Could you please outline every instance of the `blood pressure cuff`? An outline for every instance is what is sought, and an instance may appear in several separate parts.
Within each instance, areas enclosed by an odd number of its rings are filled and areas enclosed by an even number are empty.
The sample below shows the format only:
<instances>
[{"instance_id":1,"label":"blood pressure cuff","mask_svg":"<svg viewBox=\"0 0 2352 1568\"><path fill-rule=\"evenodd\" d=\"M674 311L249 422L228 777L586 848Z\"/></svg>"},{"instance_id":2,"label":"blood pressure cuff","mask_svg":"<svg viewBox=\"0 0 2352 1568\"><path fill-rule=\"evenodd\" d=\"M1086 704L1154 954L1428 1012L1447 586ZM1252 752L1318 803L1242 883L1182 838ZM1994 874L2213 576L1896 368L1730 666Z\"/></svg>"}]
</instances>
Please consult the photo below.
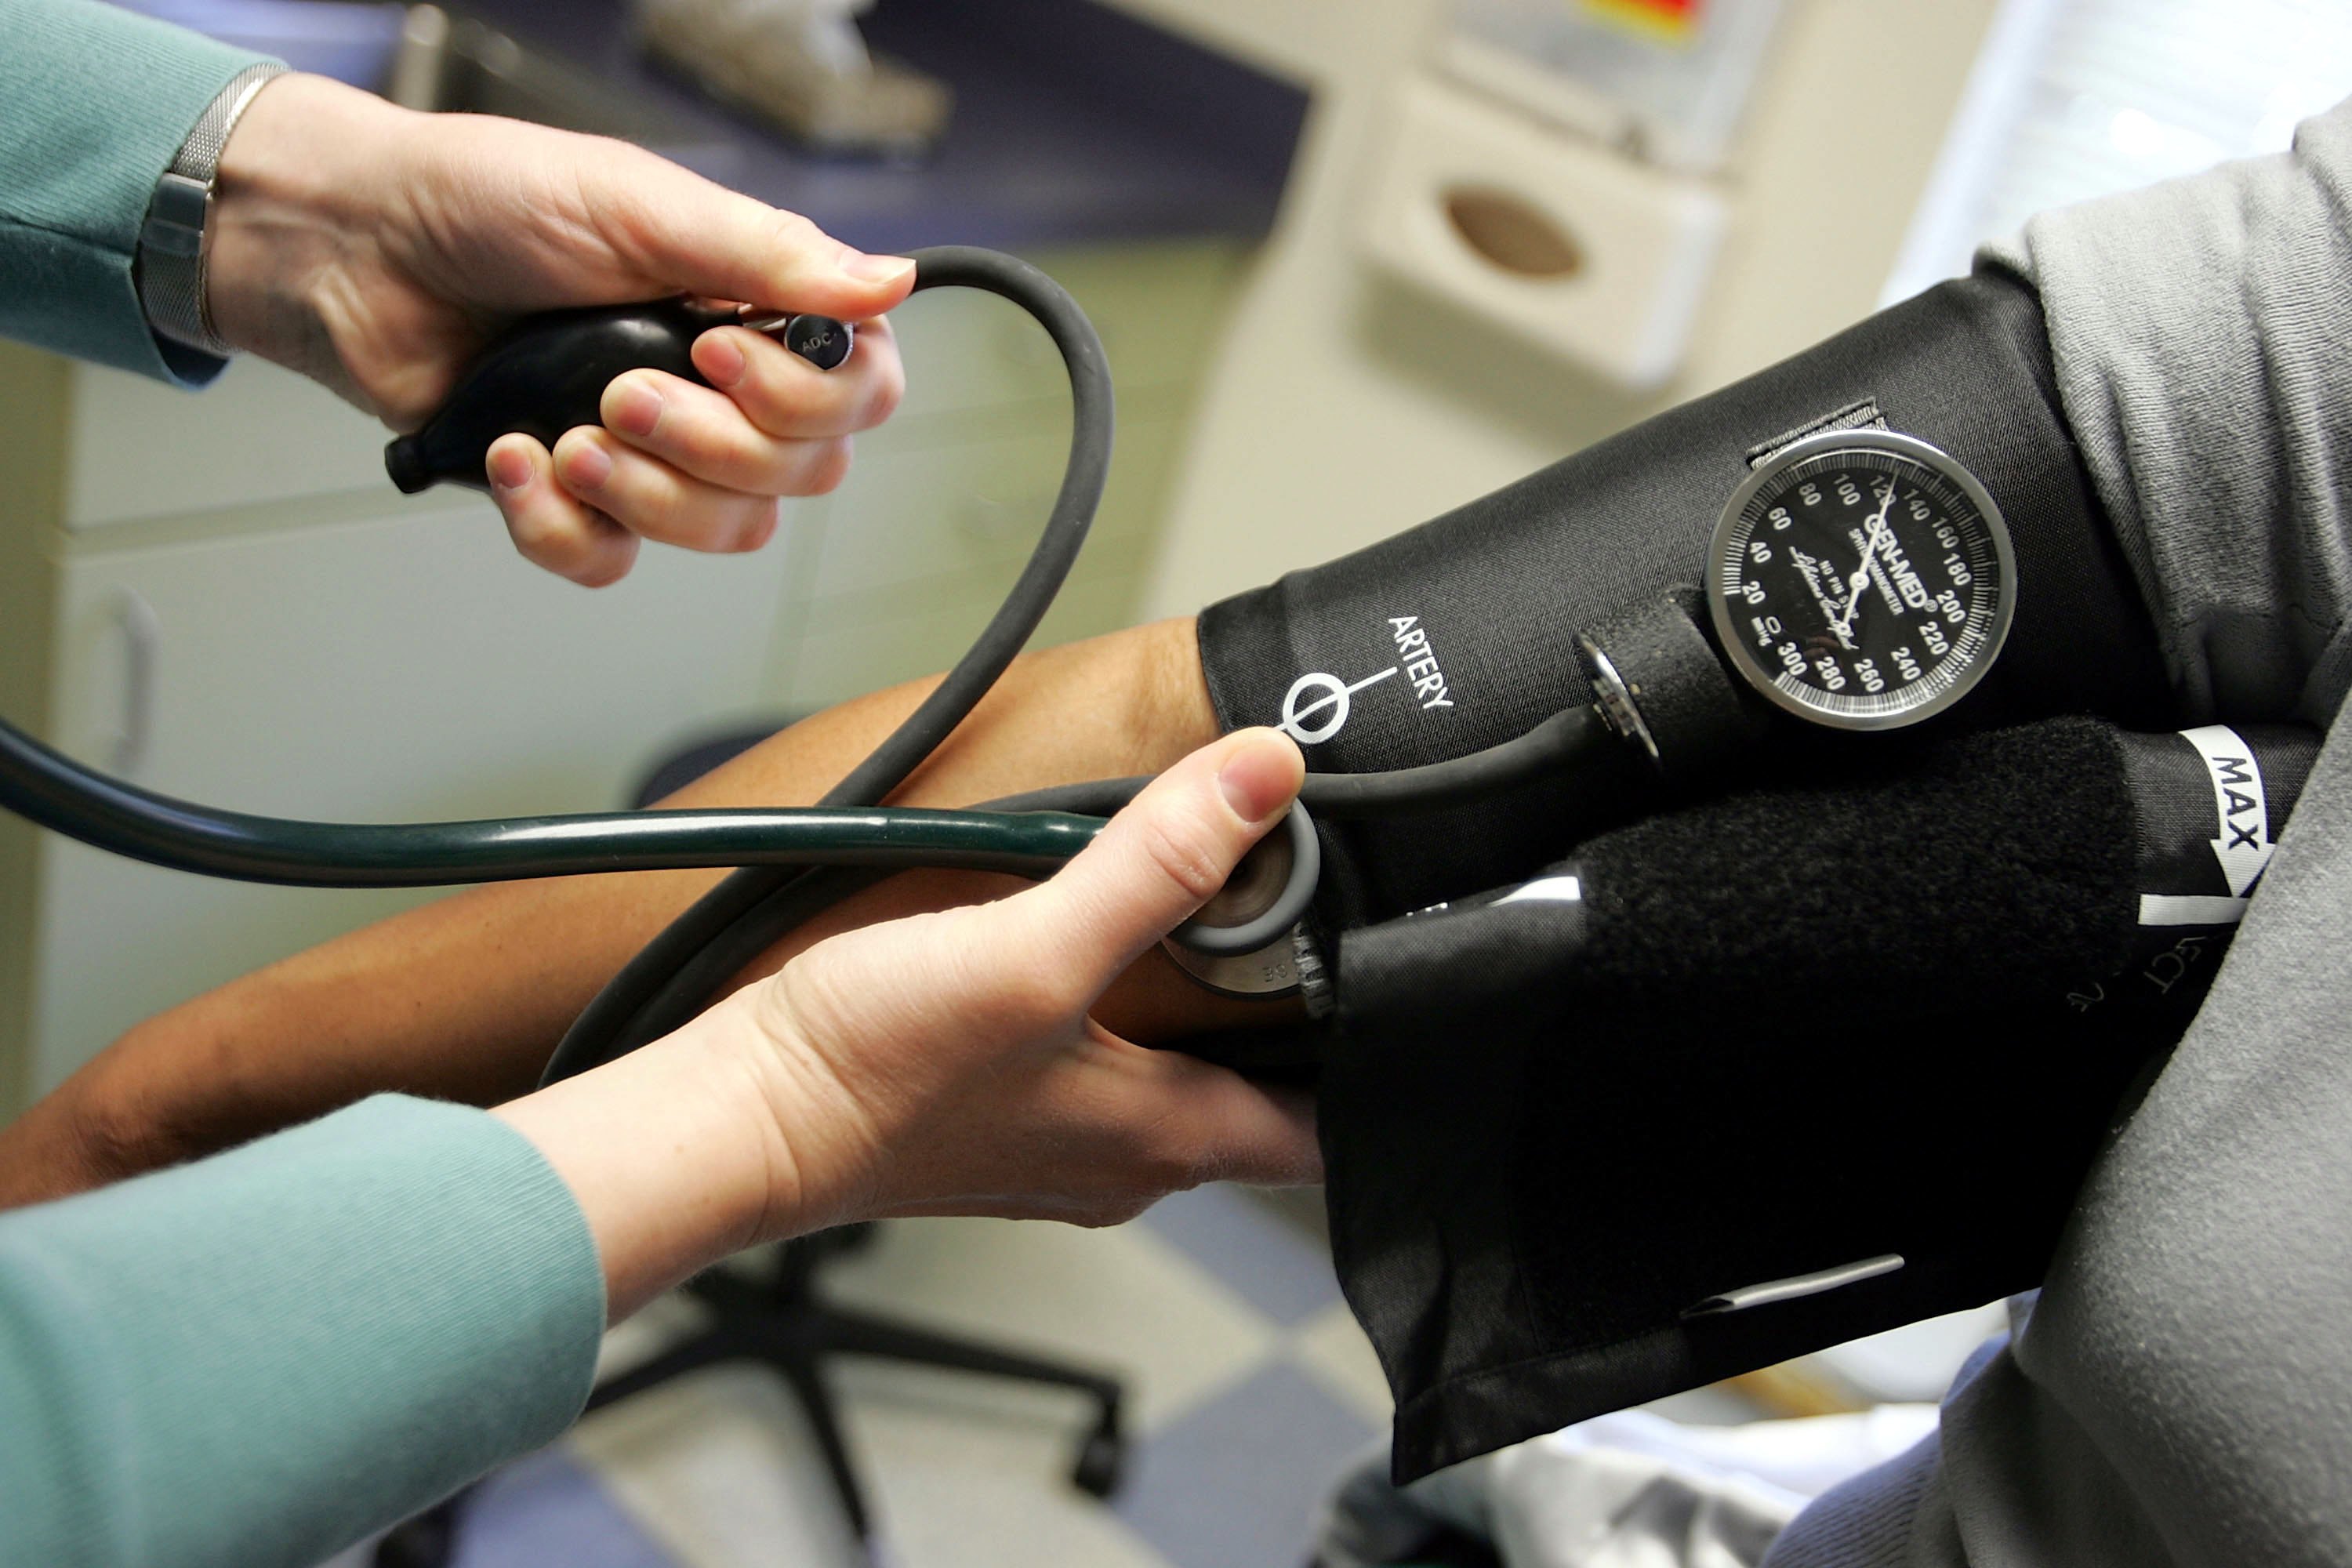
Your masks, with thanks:
<instances>
[{"instance_id":1,"label":"blood pressure cuff","mask_svg":"<svg viewBox=\"0 0 2352 1568\"><path fill-rule=\"evenodd\" d=\"M1938 286L1769 370L1659 416L1440 519L1349 556L1213 605L1200 616L1201 652L1213 700L1227 726L1286 723L1318 773L1382 770L1443 760L1496 744L1592 696L1573 639L1674 585L1698 582L1713 526L1752 458L1851 410L1866 409L1951 453L1980 479L2003 511L2016 548L2018 609L2003 655L1983 684L1939 725L2002 723L2055 712L2095 712L2147 730L2165 727L2171 705L2151 624L2061 416L2040 310L2031 288L2006 272L1989 271ZM1382 822L1325 825L1321 919L1336 931L1386 919L1453 894L1498 885L1564 854L1577 832L1639 809L1613 787L1574 777L1538 783L1471 807Z\"/></svg>"},{"instance_id":2,"label":"blood pressure cuff","mask_svg":"<svg viewBox=\"0 0 2352 1568\"><path fill-rule=\"evenodd\" d=\"M1326 871L1315 917L1328 951L1343 951L1338 1027L1318 1044L1328 1196L1342 1286L1381 1354L1400 1401L1395 1468L1401 1479L1577 1418L1864 1331L2032 1279L2049 1247L2049 1210L2015 1227L1979 1203L1986 1168L1999 1165L2035 1193L2071 1193L2085 1149L2042 1128L2095 1126L2116 1083L2112 1070L2039 1076L2021 1100L2014 1079L2044 1059L2041 1013L1963 1021L1942 998L1914 1028L1865 1041L1815 1025L1764 1024L1733 1038L1673 1005L1559 994L1509 950L1470 942L1443 921L1408 921L1371 941L1349 936L1438 901L1530 878L1594 830L1667 805L1633 773L1546 779L1465 808L1388 821L1322 824ZM1209 608L1199 622L1203 670L1224 724L1284 723L1318 772L1381 771L1450 758L1497 743L1591 696L1573 638L1633 604L1699 579L1715 520L1757 456L1861 410L1948 450L1982 479L2009 522L2018 563L2018 608L2004 655L1981 686L1934 726L1941 734L2080 711L2156 731L2175 721L2151 625L2063 421L2036 297L2012 275L1988 271L1931 289L1759 374L1662 415L1422 528ZM1680 1265L1709 1248L1727 1289L1763 1253L1846 1264L1869 1242L1852 1197L1863 1188L1937 1218L1923 1234L1985 1241L1955 1259L1918 1257L1886 1277L1713 1326L1705 1353L1691 1349ZM1910 737L1827 737L1789 723L1756 752L1760 773L1833 778L1866 744L1901 750ZM1891 1117L1888 1062L1907 1063L1899 1109L1946 1135ZM1531 900L1496 918L1540 925L1568 913ZM1465 988L1508 1002L1456 1013L1446 1002ZM1982 1035L2015 1049L1982 1057L1959 1047ZM1596 1054L1614 1070L1588 1083Z\"/></svg>"}]
</instances>

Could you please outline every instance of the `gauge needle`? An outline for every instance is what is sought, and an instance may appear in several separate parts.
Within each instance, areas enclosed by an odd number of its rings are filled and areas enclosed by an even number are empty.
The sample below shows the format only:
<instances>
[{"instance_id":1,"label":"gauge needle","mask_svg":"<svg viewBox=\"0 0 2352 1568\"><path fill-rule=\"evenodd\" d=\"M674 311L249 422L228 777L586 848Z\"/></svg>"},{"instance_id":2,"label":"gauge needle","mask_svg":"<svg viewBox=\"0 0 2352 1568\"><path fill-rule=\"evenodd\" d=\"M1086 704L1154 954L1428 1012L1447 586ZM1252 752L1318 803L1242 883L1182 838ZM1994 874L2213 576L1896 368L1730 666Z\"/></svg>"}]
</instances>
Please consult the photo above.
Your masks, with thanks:
<instances>
[{"instance_id":1,"label":"gauge needle","mask_svg":"<svg viewBox=\"0 0 2352 1568\"><path fill-rule=\"evenodd\" d=\"M1895 494L1894 483L1890 478L1888 494L1879 511L1870 521L1866 536L1856 570L1850 580L1851 594L1845 609L1832 627L1842 643L1850 637L1852 622L1858 607L1859 601L1870 582L1868 568L1885 530Z\"/></svg>"}]
</instances>

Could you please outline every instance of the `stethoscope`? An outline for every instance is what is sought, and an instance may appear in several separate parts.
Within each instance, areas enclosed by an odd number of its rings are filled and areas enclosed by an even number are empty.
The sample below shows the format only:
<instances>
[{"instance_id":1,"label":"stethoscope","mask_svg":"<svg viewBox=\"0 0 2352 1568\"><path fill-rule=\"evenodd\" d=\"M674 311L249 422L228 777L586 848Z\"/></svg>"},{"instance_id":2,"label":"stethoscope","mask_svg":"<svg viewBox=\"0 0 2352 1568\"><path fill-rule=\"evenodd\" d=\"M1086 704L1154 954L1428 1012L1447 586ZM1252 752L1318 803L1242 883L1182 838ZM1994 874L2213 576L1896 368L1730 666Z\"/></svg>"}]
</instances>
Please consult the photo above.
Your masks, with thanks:
<instances>
[{"instance_id":1,"label":"stethoscope","mask_svg":"<svg viewBox=\"0 0 2352 1568\"><path fill-rule=\"evenodd\" d=\"M1095 780L953 810L879 805L975 707L1030 639L1085 543L1109 471L1114 393L1099 336L1068 293L1035 268L1001 253L952 246L917 252L917 289L958 286L995 293L1029 311L1050 333L1067 368L1074 406L1069 459L1048 520L1019 578L971 647L912 714L814 807L658 811L404 825L315 823L215 809L147 790L88 767L0 720L0 805L83 843L164 868L247 881L311 887L425 887L616 871L737 868L629 963L572 1026L546 1071L551 1081L609 1059L681 1025L777 937L882 875L919 866L1048 876L1079 851L1147 780ZM1689 604L1645 607L1618 633L1584 640L1596 698L1498 745L1443 763L1379 773L1310 773L1285 825L1171 942L1192 970L1276 951L1309 911L1322 868L1315 819L1390 816L1455 805L1578 766L1643 753L1663 763L1750 730L1750 704L1656 700L1735 673L1776 707L1837 728L1889 728L1941 710L1980 679L2006 628L2014 577L1998 508L1958 463L1926 443L1880 431L1843 431L1798 443L1759 469L1727 506L1710 559L1710 643ZM483 353L431 422L387 448L387 470L404 491L446 480L479 485L489 442L518 428L548 441L596 417L603 387L622 370L650 365L699 380L687 351L697 334L738 313L677 300L530 317ZM817 316L745 318L824 369L854 352L851 328ZM1975 591L1952 615L1919 566L1948 555ZM1351 693L1297 691L1296 723L1327 722ZM1876 598L1907 610L1926 594L1932 619L1878 613ZM1933 654L1918 627L1932 625L1943 647Z\"/></svg>"}]
</instances>

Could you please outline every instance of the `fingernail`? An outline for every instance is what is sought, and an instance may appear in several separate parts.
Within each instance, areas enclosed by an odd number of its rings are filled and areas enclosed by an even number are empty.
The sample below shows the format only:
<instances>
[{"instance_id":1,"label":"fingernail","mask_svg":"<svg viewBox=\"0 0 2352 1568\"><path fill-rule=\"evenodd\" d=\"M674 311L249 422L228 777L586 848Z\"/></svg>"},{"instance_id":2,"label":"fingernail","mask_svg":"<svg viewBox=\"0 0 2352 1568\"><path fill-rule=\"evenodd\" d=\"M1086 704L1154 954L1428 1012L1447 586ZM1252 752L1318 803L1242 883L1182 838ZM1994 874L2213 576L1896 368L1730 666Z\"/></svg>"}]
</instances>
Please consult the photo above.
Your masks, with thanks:
<instances>
[{"instance_id":1,"label":"fingernail","mask_svg":"<svg viewBox=\"0 0 2352 1568\"><path fill-rule=\"evenodd\" d=\"M488 456L488 471L492 486L500 490L510 491L518 489L528 484L532 476L532 467L526 454L518 448L508 447L493 450Z\"/></svg>"},{"instance_id":2,"label":"fingernail","mask_svg":"<svg viewBox=\"0 0 2352 1568\"><path fill-rule=\"evenodd\" d=\"M731 388L742 380L748 369L748 363L741 348L726 332L708 333L697 342L693 353L695 363L717 388Z\"/></svg>"},{"instance_id":3,"label":"fingernail","mask_svg":"<svg viewBox=\"0 0 2352 1568\"><path fill-rule=\"evenodd\" d=\"M611 423L623 433L642 437L650 437L658 424L664 407L662 396L654 387L642 381L630 380L620 383L614 389Z\"/></svg>"},{"instance_id":4,"label":"fingernail","mask_svg":"<svg viewBox=\"0 0 2352 1568\"><path fill-rule=\"evenodd\" d=\"M613 458L593 439L580 443L565 459L565 478L567 485L574 488L593 489L601 488L610 477L613 468Z\"/></svg>"},{"instance_id":5,"label":"fingernail","mask_svg":"<svg viewBox=\"0 0 2352 1568\"><path fill-rule=\"evenodd\" d=\"M1253 824L1261 823L1286 808L1297 787L1299 772L1294 751L1273 741L1271 734L1259 734L1236 746L1221 768L1217 781L1225 801L1243 821Z\"/></svg>"},{"instance_id":6,"label":"fingernail","mask_svg":"<svg viewBox=\"0 0 2352 1568\"><path fill-rule=\"evenodd\" d=\"M916 262L907 258L871 255L852 251L845 256L842 265L846 273L858 280L874 283L895 282L915 268Z\"/></svg>"}]
</instances>

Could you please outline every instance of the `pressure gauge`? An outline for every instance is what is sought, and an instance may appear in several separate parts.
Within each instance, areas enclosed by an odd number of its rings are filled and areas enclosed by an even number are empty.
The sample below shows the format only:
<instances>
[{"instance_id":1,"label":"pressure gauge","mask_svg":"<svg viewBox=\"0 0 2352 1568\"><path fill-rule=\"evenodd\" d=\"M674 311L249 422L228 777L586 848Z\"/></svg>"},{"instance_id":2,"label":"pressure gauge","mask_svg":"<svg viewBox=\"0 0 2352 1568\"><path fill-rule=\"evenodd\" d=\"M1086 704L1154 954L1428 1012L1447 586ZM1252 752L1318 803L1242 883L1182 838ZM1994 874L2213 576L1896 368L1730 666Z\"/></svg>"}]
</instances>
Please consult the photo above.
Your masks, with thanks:
<instances>
[{"instance_id":1,"label":"pressure gauge","mask_svg":"<svg viewBox=\"0 0 2352 1568\"><path fill-rule=\"evenodd\" d=\"M1707 597L1721 648L1732 666L1769 701L1812 722L1850 730L1890 729L1917 722L1954 704L1981 679L2001 649L2014 613L2015 569L2011 543L2000 510L1981 483L1950 455L1916 437L1880 429L1824 432L1798 441L1766 460L1727 502L1710 547Z\"/></svg>"}]
</instances>

